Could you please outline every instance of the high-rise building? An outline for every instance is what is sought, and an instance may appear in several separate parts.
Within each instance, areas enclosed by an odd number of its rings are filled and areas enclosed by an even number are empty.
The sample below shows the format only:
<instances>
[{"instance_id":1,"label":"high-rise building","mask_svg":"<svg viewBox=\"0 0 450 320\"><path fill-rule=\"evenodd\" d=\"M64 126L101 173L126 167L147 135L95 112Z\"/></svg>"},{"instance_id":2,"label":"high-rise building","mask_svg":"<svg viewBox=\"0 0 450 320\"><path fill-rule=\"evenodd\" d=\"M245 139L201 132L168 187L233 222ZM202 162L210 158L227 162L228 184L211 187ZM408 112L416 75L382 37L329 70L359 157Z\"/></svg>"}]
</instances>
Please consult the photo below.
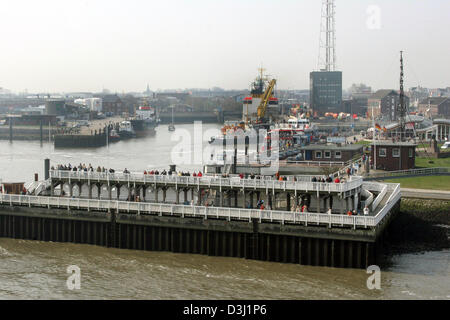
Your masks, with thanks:
<instances>
[{"instance_id":1,"label":"high-rise building","mask_svg":"<svg viewBox=\"0 0 450 320\"><path fill-rule=\"evenodd\" d=\"M341 112L342 106L342 72L338 71L319 71L319 72L310 72L310 105L314 112L321 114L328 112Z\"/></svg>"},{"instance_id":2,"label":"high-rise building","mask_svg":"<svg viewBox=\"0 0 450 320\"><path fill-rule=\"evenodd\" d=\"M310 72L310 105L314 112L320 115L329 112L342 112L342 71L336 71L336 56L335 17L335 9L334 0L323 0L322 7L322 12L321 25L318 66L319 71Z\"/></svg>"}]
</instances>

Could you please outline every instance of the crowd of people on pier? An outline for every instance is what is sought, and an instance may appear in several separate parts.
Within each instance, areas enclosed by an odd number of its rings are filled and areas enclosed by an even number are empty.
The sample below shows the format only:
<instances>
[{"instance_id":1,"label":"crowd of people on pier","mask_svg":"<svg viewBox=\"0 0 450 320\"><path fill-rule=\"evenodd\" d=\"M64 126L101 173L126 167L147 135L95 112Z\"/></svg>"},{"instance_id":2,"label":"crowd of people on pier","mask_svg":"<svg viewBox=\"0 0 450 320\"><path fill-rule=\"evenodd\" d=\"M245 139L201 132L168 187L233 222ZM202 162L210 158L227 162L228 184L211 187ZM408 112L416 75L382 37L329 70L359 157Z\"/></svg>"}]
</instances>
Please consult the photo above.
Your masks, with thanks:
<instances>
[{"instance_id":1,"label":"crowd of people on pier","mask_svg":"<svg viewBox=\"0 0 450 320\"><path fill-rule=\"evenodd\" d=\"M99 166L95 168L89 163L88 165L80 163L79 165L74 165L70 164L58 164L55 169L52 165L51 170L56 170L80 172L114 173L117 171L112 168L107 168ZM188 177L203 177L203 173L200 171L195 171L191 173L190 171L180 171L164 170L160 171L157 169L144 170L143 175L154 175ZM342 177L334 177L330 175L328 176L311 177L311 182L328 183L342 183L346 181L346 179ZM291 177L280 175L278 171L271 177L277 181L296 181L298 180L296 176L289 176ZM238 175L240 179L254 179L259 180L268 178L253 173L249 174L240 173ZM352 169L348 168L347 170L348 178L355 173ZM229 174L224 173L219 176L223 178L230 178ZM132 174L126 167L122 172L125 174Z\"/></svg>"},{"instance_id":2,"label":"crowd of people on pier","mask_svg":"<svg viewBox=\"0 0 450 320\"><path fill-rule=\"evenodd\" d=\"M68 165L59 164L55 167L51 166L51 170L74 171L104 173L115 173L115 170L111 168L109 169L99 166L95 168L89 163L88 165L80 163L79 165L66 164ZM159 175L166 176L164 175L184 177L203 177L203 173L200 171L188 172L190 171L177 171L152 169L152 170L143 170L143 175ZM343 183L346 179L342 177L334 177L331 175L328 176L312 177L310 182L323 183ZM302 201L298 204L294 204L291 209L292 212L303 213L309 213L309 205L308 201ZM241 173L238 175L240 179L268 179L258 175L253 174L255 173L247 174ZM265 203L265 201L260 199L257 202L256 208L262 210L270 210L272 209L269 204ZM272 176L275 181L287 181L288 177L281 175L278 172ZM354 216L358 215L357 210L350 210L345 213L349 216ZM361 211L365 215L369 215L369 209L367 206ZM347 173L349 177L355 172L349 166ZM290 181L297 181L297 176L289 176L289 182ZM255 208L248 200L245 208ZM131 173L126 167L123 171L124 174L129 174ZM332 214L332 210L330 207L327 212L328 214ZM229 177L229 174L222 174L222 177ZM140 201L138 196L136 201Z\"/></svg>"},{"instance_id":3,"label":"crowd of people on pier","mask_svg":"<svg viewBox=\"0 0 450 320\"><path fill-rule=\"evenodd\" d=\"M52 165L51 170L71 171L78 172L76 171L86 172L109 173L114 173L117 171L111 168L109 169L99 166L95 168L89 163L88 165L79 163L81 164L77 165L67 164L68 165L58 164L55 169ZM190 176L195 177L202 177L203 173L200 171L195 171L192 173L188 171L178 171L164 170L160 171L157 169L150 170L144 170L143 175L162 175L190 177ZM132 174L126 167L123 171L124 174Z\"/></svg>"}]
</instances>

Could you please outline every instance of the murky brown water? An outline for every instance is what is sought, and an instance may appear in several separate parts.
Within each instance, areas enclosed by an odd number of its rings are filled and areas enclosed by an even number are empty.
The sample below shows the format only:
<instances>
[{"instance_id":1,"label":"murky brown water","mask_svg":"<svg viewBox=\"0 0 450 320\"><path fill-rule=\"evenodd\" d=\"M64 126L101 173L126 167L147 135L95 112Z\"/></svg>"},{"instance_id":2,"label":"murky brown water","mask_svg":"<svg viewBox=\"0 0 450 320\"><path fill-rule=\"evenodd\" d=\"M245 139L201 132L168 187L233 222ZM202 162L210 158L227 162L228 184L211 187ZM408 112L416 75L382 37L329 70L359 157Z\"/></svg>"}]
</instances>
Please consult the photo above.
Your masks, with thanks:
<instances>
[{"instance_id":1,"label":"murky brown water","mask_svg":"<svg viewBox=\"0 0 450 320\"><path fill-rule=\"evenodd\" d=\"M450 299L450 276L448 266L448 258L450 251L442 252L429 252L425 254L403 255L394 259L394 267L381 272L381 291L368 290L366 284L368 274L363 270L313 267L230 258L211 257L199 255L180 254L112 249L87 245L64 244L10 239L0 239L0 299ZM69 290L65 282L69 276L66 271L69 265L77 265L81 271L81 290Z\"/></svg>"},{"instance_id":2,"label":"murky brown water","mask_svg":"<svg viewBox=\"0 0 450 320\"><path fill-rule=\"evenodd\" d=\"M196 255L111 249L87 245L64 244L10 239L0 239L0 299L450 299L450 250L420 254L404 254L392 258L392 265L381 273L381 291L367 289L366 282L369 275L363 270L325 268ZM168 168L173 148L180 141L172 141L166 126L161 126L154 137L114 144L107 148L87 150L54 150L48 143L40 147L38 142L16 142L0 141L0 177L5 181L31 181L34 171L43 174L43 158L50 157L52 163L83 163L120 169L124 168L140 170L151 168ZM78 265L81 270L81 289L70 291L66 285L67 275L66 270L69 265ZM177 125L177 131L194 132L191 125ZM193 163L183 165L182 169L197 170L202 167ZM187 147L177 154L193 154ZM214 129L216 125L204 125L204 129Z\"/></svg>"}]
</instances>

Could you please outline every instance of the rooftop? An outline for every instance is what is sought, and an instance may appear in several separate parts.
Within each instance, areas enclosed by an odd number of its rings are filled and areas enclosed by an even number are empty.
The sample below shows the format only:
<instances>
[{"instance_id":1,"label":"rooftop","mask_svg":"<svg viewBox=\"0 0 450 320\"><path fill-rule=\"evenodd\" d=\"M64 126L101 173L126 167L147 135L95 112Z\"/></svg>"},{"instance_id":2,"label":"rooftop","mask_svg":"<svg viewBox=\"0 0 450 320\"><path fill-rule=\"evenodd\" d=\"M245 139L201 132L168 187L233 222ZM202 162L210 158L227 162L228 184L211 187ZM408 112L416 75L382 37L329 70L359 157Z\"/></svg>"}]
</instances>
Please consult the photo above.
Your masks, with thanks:
<instances>
[{"instance_id":1,"label":"rooftop","mask_svg":"<svg viewBox=\"0 0 450 320\"><path fill-rule=\"evenodd\" d=\"M350 151L357 151L362 150L364 146L360 144L344 144L340 146L335 144L325 144L321 145L317 144L315 145L310 145L300 148L303 150L329 150Z\"/></svg>"},{"instance_id":2,"label":"rooftop","mask_svg":"<svg viewBox=\"0 0 450 320\"><path fill-rule=\"evenodd\" d=\"M372 94L369 98L372 99L382 99L388 95L390 95L392 93L396 95L398 95L398 94L395 90L389 89L381 89Z\"/></svg>"}]
</instances>

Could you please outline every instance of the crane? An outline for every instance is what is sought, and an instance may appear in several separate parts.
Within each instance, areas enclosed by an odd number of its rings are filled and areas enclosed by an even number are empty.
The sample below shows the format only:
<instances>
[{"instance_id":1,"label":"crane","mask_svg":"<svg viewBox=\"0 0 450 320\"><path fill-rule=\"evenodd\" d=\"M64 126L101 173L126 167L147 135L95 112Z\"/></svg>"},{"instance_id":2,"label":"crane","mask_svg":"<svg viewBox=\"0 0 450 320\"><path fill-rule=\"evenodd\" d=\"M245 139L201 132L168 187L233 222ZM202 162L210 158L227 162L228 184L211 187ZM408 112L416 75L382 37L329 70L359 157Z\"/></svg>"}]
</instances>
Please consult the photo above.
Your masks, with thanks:
<instances>
[{"instance_id":1,"label":"crane","mask_svg":"<svg viewBox=\"0 0 450 320\"><path fill-rule=\"evenodd\" d=\"M262 99L257 109L258 120L262 120L264 117L267 109L267 105L269 104L270 97L272 96L276 84L276 80L272 79L269 83L269 84L262 97Z\"/></svg>"}]
</instances>

